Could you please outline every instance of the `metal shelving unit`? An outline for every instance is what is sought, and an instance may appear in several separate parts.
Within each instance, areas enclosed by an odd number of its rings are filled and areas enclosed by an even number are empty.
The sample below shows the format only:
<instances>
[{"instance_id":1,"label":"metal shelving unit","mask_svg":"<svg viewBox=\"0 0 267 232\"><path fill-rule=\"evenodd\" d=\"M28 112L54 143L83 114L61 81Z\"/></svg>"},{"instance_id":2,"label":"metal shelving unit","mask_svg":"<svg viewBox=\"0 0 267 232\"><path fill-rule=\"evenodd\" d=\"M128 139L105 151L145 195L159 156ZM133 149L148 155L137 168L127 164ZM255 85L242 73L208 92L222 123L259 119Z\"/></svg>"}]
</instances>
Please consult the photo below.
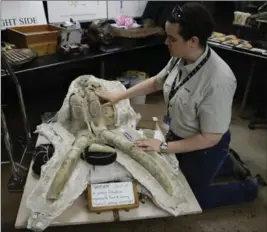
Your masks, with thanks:
<instances>
[{"instance_id":1,"label":"metal shelving unit","mask_svg":"<svg viewBox=\"0 0 267 232\"><path fill-rule=\"evenodd\" d=\"M20 109L24 127L25 137L22 145L23 147L23 151L19 162L16 162L14 157L14 146L10 134L6 118L3 108L3 105L1 105L1 114L2 136L3 141L4 139L4 144L7 152L12 171L12 174L8 183L8 192L22 192L25 184L27 173L29 169L23 166L23 162L26 154L32 154L33 149L32 142L32 138L29 123L27 118L25 106L21 86L17 77L9 64L6 59L5 54L1 51L1 68L6 74L6 78L11 78L16 87L16 92L17 92Z\"/></svg>"}]
</instances>

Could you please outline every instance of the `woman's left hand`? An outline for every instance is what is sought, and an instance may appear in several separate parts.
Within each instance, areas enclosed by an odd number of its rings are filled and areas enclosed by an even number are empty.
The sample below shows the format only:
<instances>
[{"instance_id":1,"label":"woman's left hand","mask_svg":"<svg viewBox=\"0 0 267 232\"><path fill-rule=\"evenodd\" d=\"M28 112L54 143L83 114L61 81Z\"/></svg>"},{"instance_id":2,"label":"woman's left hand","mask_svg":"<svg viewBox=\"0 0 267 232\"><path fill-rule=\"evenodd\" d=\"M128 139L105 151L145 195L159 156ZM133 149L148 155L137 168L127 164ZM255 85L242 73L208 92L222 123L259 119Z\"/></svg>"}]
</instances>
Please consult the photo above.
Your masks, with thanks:
<instances>
[{"instance_id":1,"label":"woman's left hand","mask_svg":"<svg viewBox=\"0 0 267 232\"><path fill-rule=\"evenodd\" d=\"M162 142L162 141L155 139L143 139L135 141L135 145L143 150L143 151L150 152L154 151L155 152L160 152L160 146Z\"/></svg>"}]
</instances>

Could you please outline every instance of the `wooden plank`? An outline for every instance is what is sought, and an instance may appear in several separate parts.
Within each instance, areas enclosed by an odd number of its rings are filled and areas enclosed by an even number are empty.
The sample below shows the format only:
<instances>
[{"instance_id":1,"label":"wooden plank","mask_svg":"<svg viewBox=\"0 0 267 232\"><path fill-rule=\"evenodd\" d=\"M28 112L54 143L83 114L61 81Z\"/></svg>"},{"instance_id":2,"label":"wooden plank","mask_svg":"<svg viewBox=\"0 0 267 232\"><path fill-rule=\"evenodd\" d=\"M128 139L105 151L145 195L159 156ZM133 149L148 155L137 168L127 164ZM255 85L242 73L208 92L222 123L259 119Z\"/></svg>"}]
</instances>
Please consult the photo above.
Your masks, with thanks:
<instances>
[{"instance_id":1,"label":"wooden plank","mask_svg":"<svg viewBox=\"0 0 267 232\"><path fill-rule=\"evenodd\" d=\"M161 209L154 204L151 199L148 198L145 202L144 204L140 203L139 207L128 212L123 211L119 211L119 215L120 221L128 221L144 219L162 218L165 217L173 217L172 215ZM200 206L185 177L181 171L179 171L179 173L178 177L183 187L182 191L184 192L186 200L187 200L187 204L183 211L182 210L179 216L190 215L202 213L202 210Z\"/></svg>"},{"instance_id":2,"label":"wooden plank","mask_svg":"<svg viewBox=\"0 0 267 232\"><path fill-rule=\"evenodd\" d=\"M50 227L59 226L72 226L86 224L105 223L114 221L114 215L112 211L101 212L100 214L93 212L89 212L87 205L88 203L87 198L87 194L82 194L79 198L75 200L73 204L62 213L61 215L54 219ZM18 212L16 219L15 226L16 229L23 229L27 227L27 222L31 212L28 208L26 204L28 197L35 187L38 181L32 174L32 169L31 171L32 164L31 164L24 189ZM39 136L38 141L46 141L45 137Z\"/></svg>"}]
</instances>

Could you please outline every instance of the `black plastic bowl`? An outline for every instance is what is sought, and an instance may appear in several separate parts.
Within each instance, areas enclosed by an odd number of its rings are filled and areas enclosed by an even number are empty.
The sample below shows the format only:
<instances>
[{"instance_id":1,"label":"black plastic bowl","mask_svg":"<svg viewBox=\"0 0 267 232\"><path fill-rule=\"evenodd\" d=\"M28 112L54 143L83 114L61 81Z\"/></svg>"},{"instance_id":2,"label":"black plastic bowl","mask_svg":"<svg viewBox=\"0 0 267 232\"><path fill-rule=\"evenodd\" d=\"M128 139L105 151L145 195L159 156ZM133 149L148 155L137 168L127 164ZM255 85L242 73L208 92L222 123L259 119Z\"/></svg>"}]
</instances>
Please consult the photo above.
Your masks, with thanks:
<instances>
[{"instance_id":1,"label":"black plastic bowl","mask_svg":"<svg viewBox=\"0 0 267 232\"><path fill-rule=\"evenodd\" d=\"M116 152L110 153L112 152L88 152L88 146L83 153L81 155L82 159L89 163L89 164L97 166L102 166L111 164L116 161L117 155L117 153Z\"/></svg>"}]
</instances>

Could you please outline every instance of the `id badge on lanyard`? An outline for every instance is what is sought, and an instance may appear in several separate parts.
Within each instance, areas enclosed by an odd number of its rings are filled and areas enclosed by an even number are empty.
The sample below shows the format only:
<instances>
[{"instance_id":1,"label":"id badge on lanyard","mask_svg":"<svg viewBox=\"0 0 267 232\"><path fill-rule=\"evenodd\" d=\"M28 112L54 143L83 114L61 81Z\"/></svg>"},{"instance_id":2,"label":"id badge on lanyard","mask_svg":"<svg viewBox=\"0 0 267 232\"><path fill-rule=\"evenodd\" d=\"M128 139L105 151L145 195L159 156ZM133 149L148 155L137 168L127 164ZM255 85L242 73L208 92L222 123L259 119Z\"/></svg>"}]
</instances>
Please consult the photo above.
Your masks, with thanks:
<instances>
[{"instance_id":1,"label":"id badge on lanyard","mask_svg":"<svg viewBox=\"0 0 267 232\"><path fill-rule=\"evenodd\" d=\"M164 129L168 131L170 123L171 123L171 119L169 115L169 109L167 109L167 115L164 116L163 121L163 125ZM173 58L173 61L172 59L171 64L169 70L167 72L169 76L170 74L175 66L175 65L181 60L177 58Z\"/></svg>"},{"instance_id":2,"label":"id badge on lanyard","mask_svg":"<svg viewBox=\"0 0 267 232\"><path fill-rule=\"evenodd\" d=\"M171 100L180 88L196 74L204 65L208 60L210 56L210 49L209 47L207 55L203 59L188 75L188 76L183 79L175 89L175 84L179 75L176 76L172 84L171 90L169 94L169 98L167 108L167 114L168 115L164 116L163 124L165 124L169 126L171 122L171 119L169 110L170 106L170 102ZM174 66L171 68L174 68L175 64Z\"/></svg>"}]
</instances>

